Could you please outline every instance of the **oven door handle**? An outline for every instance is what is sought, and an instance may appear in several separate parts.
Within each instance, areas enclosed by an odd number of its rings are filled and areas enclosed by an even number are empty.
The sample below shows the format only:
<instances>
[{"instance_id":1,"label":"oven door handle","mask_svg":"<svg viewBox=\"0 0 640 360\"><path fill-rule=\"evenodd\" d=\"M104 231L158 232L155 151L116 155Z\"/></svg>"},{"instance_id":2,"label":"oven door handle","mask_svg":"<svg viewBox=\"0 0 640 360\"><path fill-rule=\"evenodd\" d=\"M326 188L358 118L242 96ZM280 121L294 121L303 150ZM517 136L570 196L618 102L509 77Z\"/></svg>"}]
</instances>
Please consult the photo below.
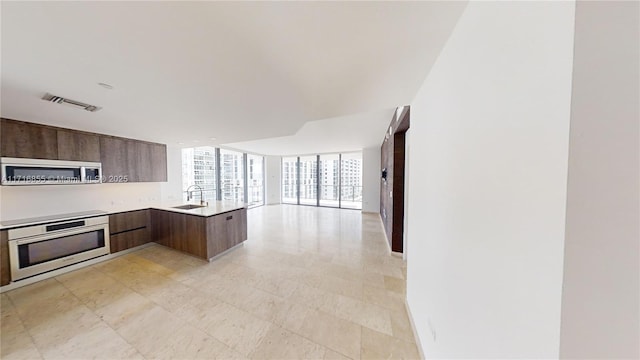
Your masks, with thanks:
<instances>
[{"instance_id":1,"label":"oven door handle","mask_svg":"<svg viewBox=\"0 0 640 360\"><path fill-rule=\"evenodd\" d=\"M73 230L63 231L57 231L52 233L33 236L31 237L12 240L7 241L11 244L20 245L28 244L35 242L44 241L56 238L74 235L90 232L98 230L105 230L105 235L109 235L109 229L108 224L99 224L101 225L85 226L78 228L74 228Z\"/></svg>"}]
</instances>

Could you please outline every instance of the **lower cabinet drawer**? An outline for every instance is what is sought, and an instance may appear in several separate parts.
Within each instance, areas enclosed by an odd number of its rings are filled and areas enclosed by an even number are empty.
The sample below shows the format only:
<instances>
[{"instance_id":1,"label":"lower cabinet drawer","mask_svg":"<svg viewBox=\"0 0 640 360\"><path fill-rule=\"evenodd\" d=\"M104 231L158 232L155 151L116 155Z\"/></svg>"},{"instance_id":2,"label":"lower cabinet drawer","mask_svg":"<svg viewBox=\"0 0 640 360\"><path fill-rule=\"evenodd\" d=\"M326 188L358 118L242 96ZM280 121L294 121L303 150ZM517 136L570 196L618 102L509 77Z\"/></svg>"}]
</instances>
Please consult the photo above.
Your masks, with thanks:
<instances>
[{"instance_id":1,"label":"lower cabinet drawer","mask_svg":"<svg viewBox=\"0 0 640 360\"><path fill-rule=\"evenodd\" d=\"M136 230L127 231L112 235L110 235L110 249L111 253L113 253L139 246L149 242L150 238L149 229L145 227L145 228L136 229Z\"/></svg>"},{"instance_id":2,"label":"lower cabinet drawer","mask_svg":"<svg viewBox=\"0 0 640 360\"><path fill-rule=\"evenodd\" d=\"M144 227L148 227L150 223L150 210L135 210L137 211L132 211L114 214L110 215L109 220L110 233L120 233L128 230L140 228Z\"/></svg>"}]
</instances>

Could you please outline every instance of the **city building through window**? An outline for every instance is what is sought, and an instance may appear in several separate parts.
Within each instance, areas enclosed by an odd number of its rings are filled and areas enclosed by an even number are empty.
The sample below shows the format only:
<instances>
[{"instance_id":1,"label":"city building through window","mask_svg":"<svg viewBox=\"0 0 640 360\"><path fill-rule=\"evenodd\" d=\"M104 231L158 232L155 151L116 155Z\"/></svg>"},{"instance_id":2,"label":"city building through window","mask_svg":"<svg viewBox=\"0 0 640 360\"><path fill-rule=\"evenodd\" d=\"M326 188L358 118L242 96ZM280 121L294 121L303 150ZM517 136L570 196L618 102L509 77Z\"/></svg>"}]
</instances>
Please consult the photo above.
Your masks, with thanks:
<instances>
[{"instance_id":1,"label":"city building through window","mask_svg":"<svg viewBox=\"0 0 640 360\"><path fill-rule=\"evenodd\" d=\"M192 185L198 185L203 191L204 201L227 200L245 202L251 207L264 205L264 156L254 155L206 146L204 147L188 148L182 149L182 181L185 201L187 196L186 189ZM191 193L197 198L199 194L199 189Z\"/></svg>"},{"instance_id":2,"label":"city building through window","mask_svg":"<svg viewBox=\"0 0 640 360\"><path fill-rule=\"evenodd\" d=\"M362 153L345 153L343 154L329 154L282 158L282 203L293 204L360 209L362 208Z\"/></svg>"}]
</instances>

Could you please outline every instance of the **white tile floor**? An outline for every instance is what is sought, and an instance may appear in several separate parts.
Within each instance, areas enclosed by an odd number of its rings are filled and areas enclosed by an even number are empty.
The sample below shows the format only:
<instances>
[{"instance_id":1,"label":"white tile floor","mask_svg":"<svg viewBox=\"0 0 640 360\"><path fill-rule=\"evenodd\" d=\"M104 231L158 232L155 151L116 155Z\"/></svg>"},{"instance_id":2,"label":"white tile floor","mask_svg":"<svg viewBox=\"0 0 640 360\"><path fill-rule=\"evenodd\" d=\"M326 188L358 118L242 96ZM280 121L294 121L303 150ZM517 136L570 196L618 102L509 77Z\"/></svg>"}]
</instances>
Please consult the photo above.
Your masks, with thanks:
<instances>
[{"instance_id":1,"label":"white tile floor","mask_svg":"<svg viewBox=\"0 0 640 360\"><path fill-rule=\"evenodd\" d=\"M299 359L419 358L404 304L406 266L402 259L389 255L379 218L372 214L362 214L358 211L288 205L253 208L248 212L249 238L244 245L210 263L156 245L92 266L1 294L1 359L63 358L68 359L104 358L109 359L148 358L186 359L207 358Z\"/></svg>"}]
</instances>

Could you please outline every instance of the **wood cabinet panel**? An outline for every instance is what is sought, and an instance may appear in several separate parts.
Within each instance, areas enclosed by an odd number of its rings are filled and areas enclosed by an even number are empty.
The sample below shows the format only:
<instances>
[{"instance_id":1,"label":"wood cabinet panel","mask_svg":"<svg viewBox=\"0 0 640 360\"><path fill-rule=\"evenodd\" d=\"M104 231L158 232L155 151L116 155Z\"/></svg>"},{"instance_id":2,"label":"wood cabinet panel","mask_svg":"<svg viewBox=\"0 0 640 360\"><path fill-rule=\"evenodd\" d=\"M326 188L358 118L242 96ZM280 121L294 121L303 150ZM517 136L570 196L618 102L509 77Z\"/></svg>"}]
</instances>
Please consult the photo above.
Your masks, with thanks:
<instances>
[{"instance_id":1,"label":"wood cabinet panel","mask_svg":"<svg viewBox=\"0 0 640 360\"><path fill-rule=\"evenodd\" d=\"M166 145L162 144L150 144L150 162L152 166L150 181L161 182L167 182L167 150Z\"/></svg>"},{"instance_id":2,"label":"wood cabinet panel","mask_svg":"<svg viewBox=\"0 0 640 360\"><path fill-rule=\"evenodd\" d=\"M150 214L149 210L138 210L136 211L132 211L114 214L109 216L109 225L110 233L113 234L118 233L124 231L131 230L143 227L149 227L150 223Z\"/></svg>"},{"instance_id":3,"label":"wood cabinet panel","mask_svg":"<svg viewBox=\"0 0 640 360\"><path fill-rule=\"evenodd\" d=\"M152 182L167 181L166 145L113 137L103 136L100 140L100 154L102 162L104 182L122 182L126 176L126 182Z\"/></svg>"},{"instance_id":4,"label":"wood cabinet panel","mask_svg":"<svg viewBox=\"0 0 640 360\"><path fill-rule=\"evenodd\" d=\"M124 250L139 246L149 242L150 241L149 230L148 228L141 228L139 229L122 232L114 235L110 235L110 249L111 253L115 253Z\"/></svg>"},{"instance_id":5,"label":"wood cabinet panel","mask_svg":"<svg viewBox=\"0 0 640 360\"><path fill-rule=\"evenodd\" d=\"M158 210L152 210L152 240L160 244L204 259L208 259L207 255L206 230L205 224L207 218L197 216Z\"/></svg>"},{"instance_id":6,"label":"wood cabinet panel","mask_svg":"<svg viewBox=\"0 0 640 360\"><path fill-rule=\"evenodd\" d=\"M139 182L154 182L167 181L167 168L166 145L137 141L134 146L135 148L135 153L131 156L135 156L136 170L134 177Z\"/></svg>"},{"instance_id":7,"label":"wood cabinet panel","mask_svg":"<svg viewBox=\"0 0 640 360\"><path fill-rule=\"evenodd\" d=\"M162 144L60 128L8 119L2 119L0 125L0 155L6 157L50 159L102 162L103 182L162 182L167 181L167 158L166 145Z\"/></svg>"},{"instance_id":8,"label":"wood cabinet panel","mask_svg":"<svg viewBox=\"0 0 640 360\"><path fill-rule=\"evenodd\" d=\"M114 214L109 216L110 243L111 249L111 253L113 253L142 245L151 241L150 210L140 210Z\"/></svg>"},{"instance_id":9,"label":"wood cabinet panel","mask_svg":"<svg viewBox=\"0 0 640 360\"><path fill-rule=\"evenodd\" d=\"M247 217L246 209L240 209L230 212L221 214L207 218L207 257L211 258L239 244L247 239Z\"/></svg>"},{"instance_id":10,"label":"wood cabinet panel","mask_svg":"<svg viewBox=\"0 0 640 360\"><path fill-rule=\"evenodd\" d=\"M152 210L151 217L152 229L152 239L159 244L176 249L207 260L223 252L247 239L246 220L246 208L209 217L202 217L198 216L159 210Z\"/></svg>"},{"instance_id":11,"label":"wood cabinet panel","mask_svg":"<svg viewBox=\"0 0 640 360\"><path fill-rule=\"evenodd\" d=\"M1 119L0 130L1 154L5 157L30 158L45 159L58 159L57 132L54 128L45 126L6 119Z\"/></svg>"},{"instance_id":12,"label":"wood cabinet panel","mask_svg":"<svg viewBox=\"0 0 640 360\"><path fill-rule=\"evenodd\" d=\"M137 181L132 178L132 173L135 168L135 157L130 154L135 153L129 140L122 138L103 136L100 139L100 155L102 164L103 182L132 182Z\"/></svg>"},{"instance_id":13,"label":"wood cabinet panel","mask_svg":"<svg viewBox=\"0 0 640 360\"><path fill-rule=\"evenodd\" d=\"M93 134L70 130L57 130L58 159L63 160L83 161L100 162L100 141L99 136Z\"/></svg>"},{"instance_id":14,"label":"wood cabinet panel","mask_svg":"<svg viewBox=\"0 0 640 360\"><path fill-rule=\"evenodd\" d=\"M227 223L226 216L218 215L207 218L207 258L211 258L223 252L229 248L227 237L228 237Z\"/></svg>"},{"instance_id":15,"label":"wood cabinet panel","mask_svg":"<svg viewBox=\"0 0 640 360\"><path fill-rule=\"evenodd\" d=\"M227 244L229 248L234 246L242 242L247 239L246 228L246 209L241 209L228 213L225 217L227 232Z\"/></svg>"},{"instance_id":16,"label":"wood cabinet panel","mask_svg":"<svg viewBox=\"0 0 640 360\"><path fill-rule=\"evenodd\" d=\"M183 236L178 235L176 239L180 243L180 250L204 259L208 259L207 254L206 229L206 218L197 216L185 216L178 214L176 214L178 218L182 217L181 221L184 225L182 232Z\"/></svg>"},{"instance_id":17,"label":"wood cabinet panel","mask_svg":"<svg viewBox=\"0 0 640 360\"><path fill-rule=\"evenodd\" d=\"M0 233L0 286L7 285L10 281L11 276L10 275L9 257L8 248L8 232L5 230L1 230Z\"/></svg>"}]
</instances>

